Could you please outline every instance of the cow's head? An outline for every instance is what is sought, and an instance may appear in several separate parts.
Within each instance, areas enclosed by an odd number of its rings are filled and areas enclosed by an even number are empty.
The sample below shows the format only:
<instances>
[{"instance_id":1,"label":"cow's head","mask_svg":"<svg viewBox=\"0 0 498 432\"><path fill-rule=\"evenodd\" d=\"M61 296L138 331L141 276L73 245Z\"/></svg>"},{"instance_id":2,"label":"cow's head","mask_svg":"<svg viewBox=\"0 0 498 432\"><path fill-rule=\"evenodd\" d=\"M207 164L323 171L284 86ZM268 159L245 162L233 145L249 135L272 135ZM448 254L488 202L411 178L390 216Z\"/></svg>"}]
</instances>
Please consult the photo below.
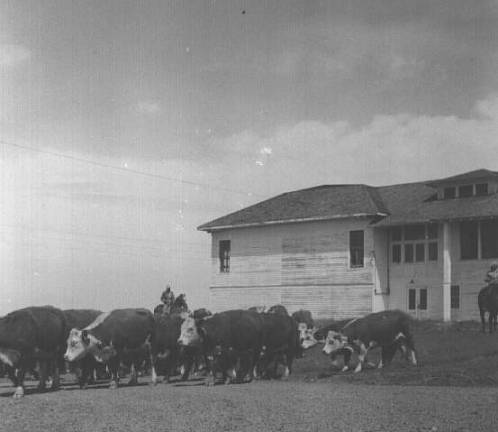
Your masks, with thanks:
<instances>
[{"instance_id":1,"label":"cow's head","mask_svg":"<svg viewBox=\"0 0 498 432\"><path fill-rule=\"evenodd\" d=\"M317 344L318 342L314 336L314 332L317 330L314 328L309 328L306 323L298 323L298 329L300 342L301 346L303 349L307 349Z\"/></svg>"},{"instance_id":2,"label":"cow's head","mask_svg":"<svg viewBox=\"0 0 498 432\"><path fill-rule=\"evenodd\" d=\"M67 361L71 362L79 360L88 354L92 355L99 361L104 361L108 358L107 354L103 353L103 346L101 342L86 330L72 329L67 340L67 349L64 358Z\"/></svg>"},{"instance_id":3,"label":"cow's head","mask_svg":"<svg viewBox=\"0 0 498 432\"><path fill-rule=\"evenodd\" d=\"M323 351L326 354L331 354L339 350L344 348L348 342L348 338L341 333L336 331L330 330L327 335L324 346Z\"/></svg>"},{"instance_id":4,"label":"cow's head","mask_svg":"<svg viewBox=\"0 0 498 432\"><path fill-rule=\"evenodd\" d=\"M196 321L191 315L181 317L185 319L182 323L180 331L180 335L178 339L178 343L183 346L197 346L201 345L202 341L202 329L198 328Z\"/></svg>"}]
</instances>

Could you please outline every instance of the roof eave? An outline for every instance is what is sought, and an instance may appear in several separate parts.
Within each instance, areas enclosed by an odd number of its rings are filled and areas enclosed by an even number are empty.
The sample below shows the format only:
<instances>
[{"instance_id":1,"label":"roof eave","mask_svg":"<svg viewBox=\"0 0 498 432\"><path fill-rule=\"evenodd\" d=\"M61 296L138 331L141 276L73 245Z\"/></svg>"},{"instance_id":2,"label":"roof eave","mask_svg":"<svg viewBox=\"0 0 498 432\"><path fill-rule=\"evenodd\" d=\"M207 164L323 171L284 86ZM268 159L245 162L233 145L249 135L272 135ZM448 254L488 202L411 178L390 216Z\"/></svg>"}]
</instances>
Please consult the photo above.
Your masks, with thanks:
<instances>
[{"instance_id":1,"label":"roof eave","mask_svg":"<svg viewBox=\"0 0 498 432\"><path fill-rule=\"evenodd\" d=\"M372 214L368 213L362 213L339 215L325 216L321 217L299 218L268 221L224 225L212 226L207 226L201 225L196 230L209 232L229 229L253 227L273 225L277 225L308 222L342 219L350 218L373 217L385 217L389 215L386 213L377 212Z\"/></svg>"}]
</instances>

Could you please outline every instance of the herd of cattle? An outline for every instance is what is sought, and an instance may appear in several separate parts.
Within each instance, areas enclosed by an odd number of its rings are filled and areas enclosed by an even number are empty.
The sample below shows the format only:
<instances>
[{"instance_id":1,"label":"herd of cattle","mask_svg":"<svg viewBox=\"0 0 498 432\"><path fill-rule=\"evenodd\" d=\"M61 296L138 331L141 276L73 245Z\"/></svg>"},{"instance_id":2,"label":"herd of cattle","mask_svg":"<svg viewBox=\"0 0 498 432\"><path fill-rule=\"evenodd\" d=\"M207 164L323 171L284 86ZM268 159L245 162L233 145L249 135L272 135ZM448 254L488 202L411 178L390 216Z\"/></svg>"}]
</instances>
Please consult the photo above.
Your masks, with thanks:
<instances>
[{"instance_id":1,"label":"herd of cattle","mask_svg":"<svg viewBox=\"0 0 498 432\"><path fill-rule=\"evenodd\" d=\"M171 376L180 373L183 380L187 380L193 367L205 368L207 385L220 381L226 382L247 382L259 377L275 378L280 367L285 378L291 373L294 359L303 357L303 351L320 342L324 344L323 351L334 359L341 354L344 359L344 370L349 369L353 352L358 353L358 362L354 370L359 373L364 365L368 351L378 345L381 349L380 367L389 363L398 349L416 366L417 362L413 340L409 329L410 317L401 311L384 311L353 320L335 323L319 329L315 328L311 313L301 310L289 315L284 306L276 305L264 312L252 308L248 310L231 310L213 314L204 309L188 312L174 310L170 313L152 312L146 309L118 309L105 313L93 310L63 310L50 306L29 307L14 311L0 318L0 362L15 387L14 397L23 397L25 373L38 369L39 387L42 391L51 377L53 390L59 387L59 371L68 365L77 372L79 385L85 388L100 366L109 375L111 388L117 388L122 367L129 367L130 384L136 383L138 371L149 370L152 384L157 384L159 374L167 382Z\"/></svg>"}]
</instances>

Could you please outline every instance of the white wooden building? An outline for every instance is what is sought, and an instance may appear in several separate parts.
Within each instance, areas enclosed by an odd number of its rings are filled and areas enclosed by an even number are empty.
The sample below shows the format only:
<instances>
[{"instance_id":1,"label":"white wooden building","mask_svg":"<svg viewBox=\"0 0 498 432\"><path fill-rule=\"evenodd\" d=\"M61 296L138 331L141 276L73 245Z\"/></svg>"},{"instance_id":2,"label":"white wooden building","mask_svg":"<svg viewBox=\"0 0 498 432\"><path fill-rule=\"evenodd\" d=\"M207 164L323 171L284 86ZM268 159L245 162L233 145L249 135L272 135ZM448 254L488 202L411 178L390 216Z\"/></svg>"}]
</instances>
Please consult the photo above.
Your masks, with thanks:
<instances>
[{"instance_id":1,"label":"white wooden building","mask_svg":"<svg viewBox=\"0 0 498 432\"><path fill-rule=\"evenodd\" d=\"M363 185L328 185L286 193L201 225L199 229L212 234L210 303L215 311L253 306L283 304L290 312L302 308L310 310L315 317L347 318L385 309L402 309L417 317L451 320L478 319L477 293L484 284L484 277L491 264L498 261L498 172L481 169L452 177L433 181L378 187Z\"/></svg>"}]
</instances>

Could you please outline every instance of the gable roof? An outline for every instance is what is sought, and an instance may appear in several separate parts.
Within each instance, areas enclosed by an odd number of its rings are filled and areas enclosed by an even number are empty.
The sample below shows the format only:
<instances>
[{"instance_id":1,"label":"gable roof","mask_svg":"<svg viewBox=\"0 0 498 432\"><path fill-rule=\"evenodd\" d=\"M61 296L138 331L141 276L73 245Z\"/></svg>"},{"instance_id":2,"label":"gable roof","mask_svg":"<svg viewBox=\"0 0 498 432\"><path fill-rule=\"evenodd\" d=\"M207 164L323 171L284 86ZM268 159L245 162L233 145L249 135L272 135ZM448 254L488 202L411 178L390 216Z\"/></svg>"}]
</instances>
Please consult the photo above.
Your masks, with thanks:
<instances>
[{"instance_id":1,"label":"gable roof","mask_svg":"<svg viewBox=\"0 0 498 432\"><path fill-rule=\"evenodd\" d=\"M487 179L498 179L498 172L481 169L435 181L410 183L379 187L374 187L362 184L344 185L326 185L285 193L229 214L199 226L198 230L211 231L232 228L298 222L325 220L352 217L372 217L372 224L378 226L395 225L455 219L498 217L498 194L456 199L436 200L436 186L448 183L459 183Z\"/></svg>"}]
</instances>

